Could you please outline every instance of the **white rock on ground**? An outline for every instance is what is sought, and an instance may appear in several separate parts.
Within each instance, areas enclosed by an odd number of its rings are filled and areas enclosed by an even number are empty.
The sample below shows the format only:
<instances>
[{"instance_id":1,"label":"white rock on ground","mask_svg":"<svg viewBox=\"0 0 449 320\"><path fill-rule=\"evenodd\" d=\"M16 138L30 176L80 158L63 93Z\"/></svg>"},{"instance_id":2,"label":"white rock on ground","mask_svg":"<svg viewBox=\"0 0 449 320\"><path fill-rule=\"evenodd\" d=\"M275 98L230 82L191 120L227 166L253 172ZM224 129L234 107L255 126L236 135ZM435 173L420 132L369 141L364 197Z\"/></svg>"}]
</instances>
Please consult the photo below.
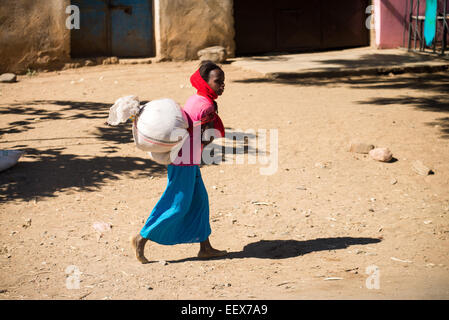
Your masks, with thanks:
<instances>
[{"instance_id":1,"label":"white rock on ground","mask_svg":"<svg viewBox=\"0 0 449 320\"><path fill-rule=\"evenodd\" d=\"M376 148L369 151L369 155L375 160L383 162L387 162L391 160L392 159L392 155L391 151L387 148Z\"/></svg>"},{"instance_id":2,"label":"white rock on ground","mask_svg":"<svg viewBox=\"0 0 449 320\"><path fill-rule=\"evenodd\" d=\"M205 48L203 49L198 51L198 56L201 61L208 60L210 60L215 63L222 63L226 61L227 57L226 49L224 47L218 46L214 46L212 47Z\"/></svg>"},{"instance_id":3,"label":"white rock on ground","mask_svg":"<svg viewBox=\"0 0 449 320\"><path fill-rule=\"evenodd\" d=\"M15 74L11 73L5 73L1 75L0 76L0 82L3 83L12 83L17 81L17 78Z\"/></svg>"}]
</instances>

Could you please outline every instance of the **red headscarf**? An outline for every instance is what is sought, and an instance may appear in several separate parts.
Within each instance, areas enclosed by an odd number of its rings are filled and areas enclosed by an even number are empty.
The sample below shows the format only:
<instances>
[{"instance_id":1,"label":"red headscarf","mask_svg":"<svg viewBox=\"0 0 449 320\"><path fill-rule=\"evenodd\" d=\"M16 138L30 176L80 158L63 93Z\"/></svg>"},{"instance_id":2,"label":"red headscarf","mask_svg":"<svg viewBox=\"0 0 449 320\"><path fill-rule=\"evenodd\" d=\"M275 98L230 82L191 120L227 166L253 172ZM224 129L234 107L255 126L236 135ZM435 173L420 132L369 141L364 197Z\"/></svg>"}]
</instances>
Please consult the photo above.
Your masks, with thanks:
<instances>
[{"instance_id":1,"label":"red headscarf","mask_svg":"<svg viewBox=\"0 0 449 320\"><path fill-rule=\"evenodd\" d=\"M210 102L216 104L214 100L218 98L218 96L215 92L201 76L198 68L198 70L190 77L190 81L193 87L197 89L197 94L206 97ZM219 116L215 112L209 115L203 119L202 118L201 124L209 122L213 120L214 128L220 132L222 138L225 136L225 131L224 126Z\"/></svg>"},{"instance_id":2,"label":"red headscarf","mask_svg":"<svg viewBox=\"0 0 449 320\"><path fill-rule=\"evenodd\" d=\"M205 97L209 99L211 103L215 101L214 100L218 98L218 96L215 92L201 76L199 70L199 69L190 77L190 81L193 87L197 89L197 94Z\"/></svg>"}]
</instances>

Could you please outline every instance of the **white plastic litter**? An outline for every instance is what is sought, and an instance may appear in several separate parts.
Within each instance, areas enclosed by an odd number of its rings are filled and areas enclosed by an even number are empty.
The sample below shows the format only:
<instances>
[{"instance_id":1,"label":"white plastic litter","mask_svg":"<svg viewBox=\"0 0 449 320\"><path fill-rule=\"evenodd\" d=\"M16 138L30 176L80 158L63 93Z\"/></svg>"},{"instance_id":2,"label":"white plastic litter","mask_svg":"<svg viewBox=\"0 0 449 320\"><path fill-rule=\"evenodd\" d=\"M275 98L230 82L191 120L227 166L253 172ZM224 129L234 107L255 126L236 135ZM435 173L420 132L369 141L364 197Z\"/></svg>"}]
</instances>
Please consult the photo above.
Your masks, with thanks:
<instances>
[{"instance_id":1,"label":"white plastic litter","mask_svg":"<svg viewBox=\"0 0 449 320\"><path fill-rule=\"evenodd\" d=\"M104 222L94 222L93 225L92 225L95 230L100 233L103 233L111 230L112 226L108 223Z\"/></svg>"},{"instance_id":2,"label":"white plastic litter","mask_svg":"<svg viewBox=\"0 0 449 320\"><path fill-rule=\"evenodd\" d=\"M140 104L138 97L132 95L119 98L110 109L108 121L109 125L117 125L126 121L130 118L134 116L133 126L132 130L135 143L138 148L149 153L153 160L161 164L167 164L171 163L170 155L178 152L184 142L188 137L188 122L180 106L174 100L166 98L162 99L154 100L142 106Z\"/></svg>"},{"instance_id":3,"label":"white plastic litter","mask_svg":"<svg viewBox=\"0 0 449 320\"><path fill-rule=\"evenodd\" d=\"M119 124L127 121L130 117L135 115L139 112L140 108L140 102L137 96L129 95L131 96L127 96L119 98L110 109L108 120L107 119L108 124L115 126Z\"/></svg>"},{"instance_id":4,"label":"white plastic litter","mask_svg":"<svg viewBox=\"0 0 449 320\"><path fill-rule=\"evenodd\" d=\"M17 163L19 159L24 153L23 151L13 150L0 150L0 171L6 170L7 169L13 166Z\"/></svg>"}]
</instances>

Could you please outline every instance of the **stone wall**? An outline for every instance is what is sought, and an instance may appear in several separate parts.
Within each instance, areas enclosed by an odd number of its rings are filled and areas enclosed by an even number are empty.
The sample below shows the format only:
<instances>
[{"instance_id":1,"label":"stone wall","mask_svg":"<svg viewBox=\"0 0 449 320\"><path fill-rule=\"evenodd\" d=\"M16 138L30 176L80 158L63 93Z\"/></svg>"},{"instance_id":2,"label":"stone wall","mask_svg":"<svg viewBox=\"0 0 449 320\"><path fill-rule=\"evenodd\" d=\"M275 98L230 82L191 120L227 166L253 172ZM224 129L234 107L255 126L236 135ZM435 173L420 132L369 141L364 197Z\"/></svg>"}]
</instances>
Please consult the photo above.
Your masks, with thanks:
<instances>
[{"instance_id":1,"label":"stone wall","mask_svg":"<svg viewBox=\"0 0 449 320\"><path fill-rule=\"evenodd\" d=\"M160 33L156 37L157 54L159 58L175 60L194 60L198 59L197 52L205 47L216 46L222 46L227 50L228 56L234 56L235 50L234 35L233 0L155 0L155 8L159 7L159 28L155 27L155 31Z\"/></svg>"},{"instance_id":2,"label":"stone wall","mask_svg":"<svg viewBox=\"0 0 449 320\"><path fill-rule=\"evenodd\" d=\"M65 22L68 16L65 12L66 7L70 4L70 0L15 0L13 1L0 1L0 73L6 72L25 73L28 68L35 70L54 69L62 67L66 61L70 60L70 30L66 29Z\"/></svg>"}]
</instances>

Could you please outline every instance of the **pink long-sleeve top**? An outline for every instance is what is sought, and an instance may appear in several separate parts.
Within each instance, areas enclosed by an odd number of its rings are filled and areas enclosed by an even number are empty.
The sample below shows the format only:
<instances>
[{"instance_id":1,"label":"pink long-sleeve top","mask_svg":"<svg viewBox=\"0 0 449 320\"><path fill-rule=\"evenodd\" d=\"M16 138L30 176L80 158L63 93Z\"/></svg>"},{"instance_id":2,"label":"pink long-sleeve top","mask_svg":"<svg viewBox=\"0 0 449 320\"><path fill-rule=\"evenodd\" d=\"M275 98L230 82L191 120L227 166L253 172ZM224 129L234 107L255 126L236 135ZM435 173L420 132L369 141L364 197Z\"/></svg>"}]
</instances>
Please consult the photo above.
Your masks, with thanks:
<instances>
[{"instance_id":1,"label":"pink long-sleeve top","mask_svg":"<svg viewBox=\"0 0 449 320\"><path fill-rule=\"evenodd\" d=\"M189 131L189 139L187 139L178 154L178 159L174 161L173 165L186 166L198 165L201 164L201 158L203 147L201 140L201 127L208 123L212 122L215 129L218 130L220 137L224 137L224 129L222 121L216 112L214 103L208 98L194 93L187 101L184 106L183 110L188 118L189 126L188 133ZM181 160L183 148L185 151L187 147L190 151L190 157L186 157Z\"/></svg>"}]
</instances>

